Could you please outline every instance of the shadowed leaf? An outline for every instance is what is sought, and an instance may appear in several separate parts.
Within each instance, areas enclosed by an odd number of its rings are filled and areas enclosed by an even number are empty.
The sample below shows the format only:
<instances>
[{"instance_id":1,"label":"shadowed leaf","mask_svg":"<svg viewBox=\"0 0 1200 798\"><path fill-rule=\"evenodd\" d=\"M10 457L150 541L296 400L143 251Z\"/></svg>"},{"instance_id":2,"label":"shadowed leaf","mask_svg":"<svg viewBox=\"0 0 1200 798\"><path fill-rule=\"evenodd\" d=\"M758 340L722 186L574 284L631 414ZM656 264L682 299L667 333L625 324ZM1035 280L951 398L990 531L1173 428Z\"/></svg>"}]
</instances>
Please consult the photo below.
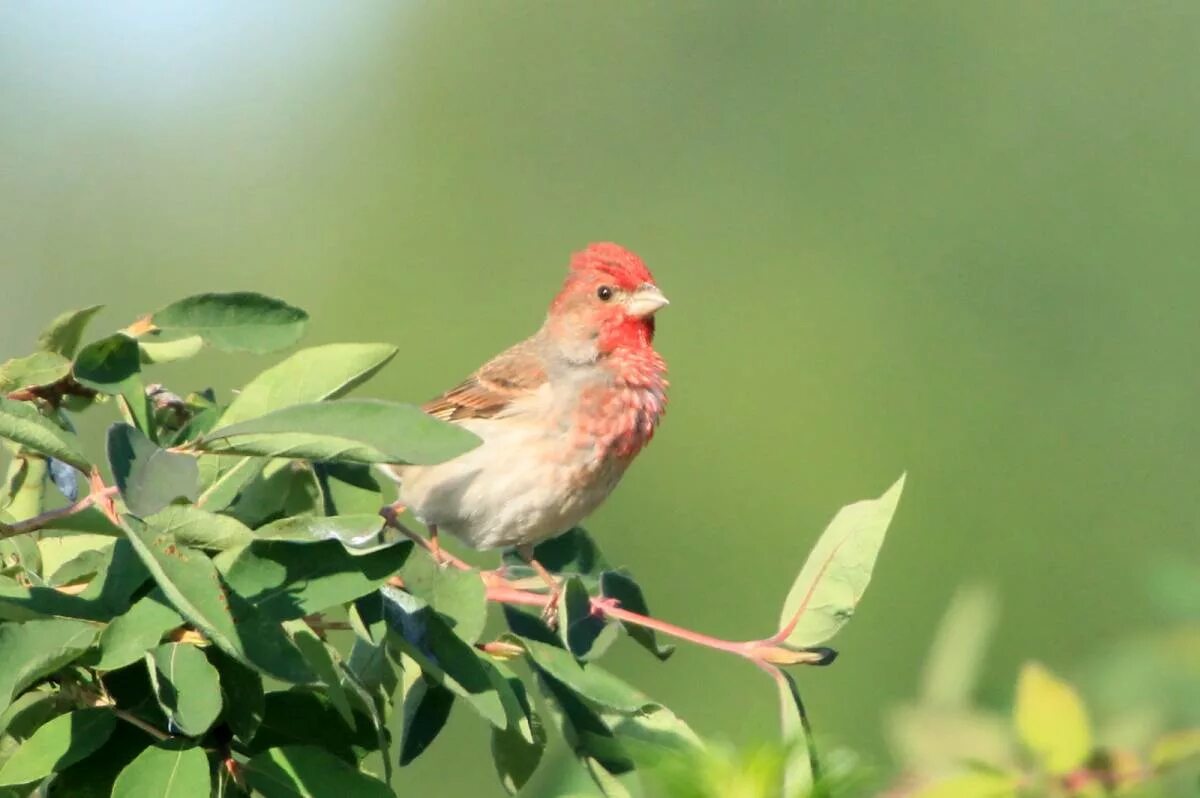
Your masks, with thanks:
<instances>
[{"instance_id":1,"label":"shadowed leaf","mask_svg":"<svg viewBox=\"0 0 1200 798\"><path fill-rule=\"evenodd\" d=\"M136 428L118 422L109 428L107 439L108 456L115 480L125 502L131 512L143 517L157 513L179 498L194 501L198 494L198 471L195 459L188 455L172 453L160 448Z\"/></svg>"}]
</instances>

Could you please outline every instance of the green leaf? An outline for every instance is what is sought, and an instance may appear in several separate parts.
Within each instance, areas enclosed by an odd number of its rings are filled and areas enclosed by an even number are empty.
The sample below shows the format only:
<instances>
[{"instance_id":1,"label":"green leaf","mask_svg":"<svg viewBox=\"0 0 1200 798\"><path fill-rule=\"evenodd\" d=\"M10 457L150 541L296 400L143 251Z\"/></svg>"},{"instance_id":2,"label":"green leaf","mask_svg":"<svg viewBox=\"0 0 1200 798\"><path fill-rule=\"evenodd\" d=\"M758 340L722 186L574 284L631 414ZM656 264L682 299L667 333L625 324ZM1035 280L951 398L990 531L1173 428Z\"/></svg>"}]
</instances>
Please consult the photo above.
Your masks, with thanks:
<instances>
[{"instance_id":1,"label":"green leaf","mask_svg":"<svg viewBox=\"0 0 1200 798\"><path fill-rule=\"evenodd\" d=\"M408 557L400 573L406 591L418 597L443 616L444 620L461 639L470 644L477 642L486 624L486 589L481 578L474 572L444 568L435 563L430 557Z\"/></svg>"},{"instance_id":2,"label":"green leaf","mask_svg":"<svg viewBox=\"0 0 1200 798\"><path fill-rule=\"evenodd\" d=\"M1019 675L1014 720L1020 740L1039 760L1048 773L1059 775L1066 774L1080 766L1087 760L1092 748L1092 734L1086 710L1075 689L1068 683L1059 679L1038 663L1031 662L1024 665Z\"/></svg>"},{"instance_id":3,"label":"green leaf","mask_svg":"<svg viewBox=\"0 0 1200 798\"><path fill-rule=\"evenodd\" d=\"M198 472L196 460L192 456L168 452L160 448L134 427L116 422L108 429L107 444L108 456L115 480L125 502L131 512L142 517L154 514L178 499L195 500L198 494Z\"/></svg>"},{"instance_id":4,"label":"green leaf","mask_svg":"<svg viewBox=\"0 0 1200 798\"><path fill-rule=\"evenodd\" d=\"M112 733L101 747L83 759L51 775L49 797L68 796L72 798L111 798L113 786L120 772L153 742L153 738L144 731L128 723L118 723Z\"/></svg>"},{"instance_id":5,"label":"green leaf","mask_svg":"<svg viewBox=\"0 0 1200 798\"><path fill-rule=\"evenodd\" d=\"M135 518L125 517L126 535L153 577L175 608L216 644L233 657L283 681L298 683L311 682L313 675L303 657L276 621L271 620L238 594L225 588L212 561L199 550L179 546L171 535Z\"/></svg>"},{"instance_id":6,"label":"green leaf","mask_svg":"<svg viewBox=\"0 0 1200 798\"><path fill-rule=\"evenodd\" d=\"M337 541L312 544L298 544L280 541L263 540L255 542L232 556L232 562L222 569L226 583L262 613L279 621L294 619L344 603L372 592L400 568L411 550L411 546L395 546L360 556L352 555Z\"/></svg>"},{"instance_id":7,"label":"green leaf","mask_svg":"<svg viewBox=\"0 0 1200 798\"><path fill-rule=\"evenodd\" d=\"M923 704L945 708L968 708L986 655L986 649L997 619L997 599L993 590L977 586L958 589L940 622L934 642L927 656L922 675L921 699Z\"/></svg>"},{"instance_id":8,"label":"green leaf","mask_svg":"<svg viewBox=\"0 0 1200 798\"><path fill-rule=\"evenodd\" d=\"M512 638L512 642L523 646L533 664L580 695L601 706L622 712L638 712L657 706L646 696L619 679L593 664L582 665L566 650L531 640Z\"/></svg>"},{"instance_id":9,"label":"green leaf","mask_svg":"<svg viewBox=\"0 0 1200 798\"><path fill-rule=\"evenodd\" d=\"M601 592L604 597L616 600L621 608L643 615L649 616L650 612L640 587L628 573L619 571L605 571L601 574L600 581ZM675 645L659 643L653 630L632 623L622 623L624 629L633 640L656 656L661 661L667 660L675 651Z\"/></svg>"},{"instance_id":10,"label":"green leaf","mask_svg":"<svg viewBox=\"0 0 1200 798\"><path fill-rule=\"evenodd\" d=\"M544 695L549 699L548 706L556 710L561 731L565 740L575 754L583 760L593 759L609 774L627 773L633 769L634 763L624 748L597 712L584 701L574 689L543 671L538 671L538 681Z\"/></svg>"},{"instance_id":11,"label":"green leaf","mask_svg":"<svg viewBox=\"0 0 1200 798\"><path fill-rule=\"evenodd\" d=\"M162 742L147 748L120 772L113 787L112 798L191 798L208 795L212 788L207 756L201 748L193 746L186 747L174 742Z\"/></svg>"},{"instance_id":12,"label":"green leaf","mask_svg":"<svg viewBox=\"0 0 1200 798\"><path fill-rule=\"evenodd\" d=\"M241 547L253 541L255 536L250 529L236 519L225 515L207 512L191 505L171 505L152 516L149 520L156 528L172 535L178 544L203 549L220 551Z\"/></svg>"},{"instance_id":13,"label":"green leaf","mask_svg":"<svg viewBox=\"0 0 1200 798\"><path fill-rule=\"evenodd\" d=\"M58 354L69 359L75 354L85 329L91 319L104 305L94 305L80 309L68 311L56 317L38 337L38 345L41 350Z\"/></svg>"},{"instance_id":14,"label":"green leaf","mask_svg":"<svg viewBox=\"0 0 1200 798\"><path fill-rule=\"evenodd\" d=\"M603 712L601 716L625 749L640 767L652 767L677 758L680 754L695 753L704 750L703 742L686 723L666 707L659 706L642 713L631 715Z\"/></svg>"},{"instance_id":15,"label":"green leaf","mask_svg":"<svg viewBox=\"0 0 1200 798\"><path fill-rule=\"evenodd\" d=\"M1016 798L1018 794L1018 783L1016 778L1010 775L985 772L971 772L952 777L938 782L915 793L913 798Z\"/></svg>"},{"instance_id":16,"label":"green leaf","mask_svg":"<svg viewBox=\"0 0 1200 798\"><path fill-rule=\"evenodd\" d=\"M508 728L508 712L487 667L474 648L454 633L440 615L434 612L420 599L386 586L378 593L383 599L384 615L391 639L410 657L418 663L425 676L442 684L464 699L485 719L498 728Z\"/></svg>"},{"instance_id":17,"label":"green leaf","mask_svg":"<svg viewBox=\"0 0 1200 798\"><path fill-rule=\"evenodd\" d=\"M251 292L213 293L192 296L171 304L153 314L152 321L162 332L184 336L199 335L210 345L222 350L265 353L287 347L295 343L303 334L308 318L307 313L280 300Z\"/></svg>"},{"instance_id":18,"label":"green leaf","mask_svg":"<svg viewBox=\"0 0 1200 798\"><path fill-rule=\"evenodd\" d=\"M131 595L149 578L149 574L138 559L127 541L119 540L104 551L105 560L98 573L78 595L71 595L43 585L26 586L11 580L0 578L0 616L18 620L38 616L57 616L102 621L107 621L127 611Z\"/></svg>"},{"instance_id":19,"label":"green leaf","mask_svg":"<svg viewBox=\"0 0 1200 798\"><path fill-rule=\"evenodd\" d=\"M255 530L254 537L259 540L271 540L295 543L320 543L332 540L338 540L348 552L355 555L369 554L380 549L396 545L408 540L384 525L383 518L377 513L336 516L299 515L279 519Z\"/></svg>"},{"instance_id":20,"label":"green leaf","mask_svg":"<svg viewBox=\"0 0 1200 798\"><path fill-rule=\"evenodd\" d=\"M190 336L168 341L159 341L144 339L138 340L140 362L144 365L152 365L166 363L191 358L198 354L203 346L203 339L198 336Z\"/></svg>"},{"instance_id":21,"label":"green leaf","mask_svg":"<svg viewBox=\"0 0 1200 798\"><path fill-rule=\"evenodd\" d=\"M838 632L850 619L870 580L876 559L900 498L905 480L903 475L880 499L856 502L839 511L817 542L787 597L781 614L780 629L789 631L784 644L794 647L807 647L826 641Z\"/></svg>"},{"instance_id":22,"label":"green leaf","mask_svg":"<svg viewBox=\"0 0 1200 798\"><path fill-rule=\"evenodd\" d=\"M378 743L377 735L367 717L356 715L354 726L348 726L324 695L305 688L295 688L287 691L274 691L266 694L264 718L257 733L247 746L246 753L254 755L275 747L296 744L317 745L348 763L357 763L361 757L361 750L372 750Z\"/></svg>"},{"instance_id":23,"label":"green leaf","mask_svg":"<svg viewBox=\"0 0 1200 798\"><path fill-rule=\"evenodd\" d=\"M592 613L591 597L579 576L572 576L564 580L557 604L560 638L565 648L580 659L595 659L605 651L615 638L619 627Z\"/></svg>"},{"instance_id":24,"label":"green leaf","mask_svg":"<svg viewBox=\"0 0 1200 798\"><path fill-rule=\"evenodd\" d=\"M76 380L85 386L100 392L112 395L122 393L129 379L140 372L140 359L137 341L122 333L117 333L87 345L78 354L74 363L74 373Z\"/></svg>"},{"instance_id":25,"label":"green leaf","mask_svg":"<svg viewBox=\"0 0 1200 798\"><path fill-rule=\"evenodd\" d=\"M183 643L168 643L158 647L146 655L151 682L160 706L174 726L188 736L198 737L208 730L219 716L222 708L222 697L218 673L198 647Z\"/></svg>"},{"instance_id":26,"label":"green leaf","mask_svg":"<svg viewBox=\"0 0 1200 798\"><path fill-rule=\"evenodd\" d=\"M54 672L73 661L89 648L99 633L100 627L95 624L69 619L48 619L0 624L0 710L5 709L15 695L36 681Z\"/></svg>"},{"instance_id":27,"label":"green leaf","mask_svg":"<svg viewBox=\"0 0 1200 798\"><path fill-rule=\"evenodd\" d=\"M333 344L303 349L294 353L278 364L264 371L246 384L221 417L219 424L225 426L260 417L272 411L299 404L340 397L368 380L393 358L397 351L393 345L377 343L373 344Z\"/></svg>"},{"instance_id":28,"label":"green leaf","mask_svg":"<svg viewBox=\"0 0 1200 798\"><path fill-rule=\"evenodd\" d=\"M6 438L35 451L54 457L87 472L91 466L87 458L82 453L74 436L66 432L40 413L30 404L0 397L0 438Z\"/></svg>"},{"instance_id":29,"label":"green leaf","mask_svg":"<svg viewBox=\"0 0 1200 798\"><path fill-rule=\"evenodd\" d=\"M83 759L101 747L116 727L116 717L104 708L79 710L54 718L38 729L0 770L0 786L24 784L38 780Z\"/></svg>"},{"instance_id":30,"label":"green leaf","mask_svg":"<svg viewBox=\"0 0 1200 798\"><path fill-rule=\"evenodd\" d=\"M252 757L246 765L245 774L248 784L267 798L327 798L335 795L344 798L394 798L392 791L381 781L352 767L321 749L310 746L287 746L272 749Z\"/></svg>"},{"instance_id":31,"label":"green leaf","mask_svg":"<svg viewBox=\"0 0 1200 798\"><path fill-rule=\"evenodd\" d=\"M563 534L540 543L534 548L534 558L551 572L565 576L575 574L585 577L585 584L591 583L592 579L611 567L592 537L582 528L576 527ZM532 569L527 568L524 561L515 550L505 552L504 560L514 575L534 574Z\"/></svg>"},{"instance_id":32,"label":"green leaf","mask_svg":"<svg viewBox=\"0 0 1200 798\"><path fill-rule=\"evenodd\" d=\"M161 590L155 590L140 599L125 613L113 619L100 635L100 660L93 666L100 671L111 671L133 663L142 658L145 653L158 645L167 632L182 625L184 620L167 602Z\"/></svg>"},{"instance_id":33,"label":"green leaf","mask_svg":"<svg viewBox=\"0 0 1200 798\"><path fill-rule=\"evenodd\" d=\"M479 438L461 427L432 418L415 406L374 400L339 400L290 406L257 418L213 430L197 443L198 447L209 452L367 463L439 463L460 455L478 445Z\"/></svg>"},{"instance_id":34,"label":"green leaf","mask_svg":"<svg viewBox=\"0 0 1200 798\"><path fill-rule=\"evenodd\" d=\"M363 464L339 463L318 463L314 468L322 485L326 500L324 514L329 516L366 514L377 515L384 502L380 485L373 475L371 467Z\"/></svg>"},{"instance_id":35,"label":"green leaf","mask_svg":"<svg viewBox=\"0 0 1200 798\"><path fill-rule=\"evenodd\" d=\"M234 424L282 407L339 397L371 377L391 359L395 352L394 347L378 344L316 346L297 352L277 365L259 374L246 385L218 421L218 425ZM232 503L237 494L263 467L265 461L238 457L231 465L219 457L210 455L202 457L202 463L213 470L199 503L215 510L220 510Z\"/></svg>"},{"instance_id":36,"label":"green leaf","mask_svg":"<svg viewBox=\"0 0 1200 798\"><path fill-rule=\"evenodd\" d=\"M318 514L323 506L324 500L320 493L319 484L310 464L304 461L277 459L264 461L259 458L252 458L247 462L262 463L261 473L256 474L240 488L235 502L224 511L250 527L257 528L263 524L284 517L305 514Z\"/></svg>"},{"instance_id":37,"label":"green leaf","mask_svg":"<svg viewBox=\"0 0 1200 798\"><path fill-rule=\"evenodd\" d=\"M23 387L44 386L57 382L67 375L71 369L70 361L57 353L49 352L38 352L25 357L12 359L0 365L0 391L9 392Z\"/></svg>"},{"instance_id":38,"label":"green leaf","mask_svg":"<svg viewBox=\"0 0 1200 798\"><path fill-rule=\"evenodd\" d=\"M265 714L265 697L262 677L257 672L214 647L207 652L210 660L217 670L220 677L224 718L233 734L244 743L248 743L256 734Z\"/></svg>"},{"instance_id":39,"label":"green leaf","mask_svg":"<svg viewBox=\"0 0 1200 798\"><path fill-rule=\"evenodd\" d=\"M291 633L294 641L323 685L330 702L348 726L354 727L356 723L347 694L343 686L337 664L338 656L336 652L319 638L303 620L290 621L285 625Z\"/></svg>"},{"instance_id":40,"label":"green leaf","mask_svg":"<svg viewBox=\"0 0 1200 798\"><path fill-rule=\"evenodd\" d=\"M400 767L412 762L430 745L443 728L449 716L455 697L452 692L442 685L419 677L406 692L404 698L401 748L399 758Z\"/></svg>"},{"instance_id":41,"label":"green leaf","mask_svg":"<svg viewBox=\"0 0 1200 798\"><path fill-rule=\"evenodd\" d=\"M540 763L547 743L547 735L540 718L534 710L523 683L510 673L506 678L526 719L522 728L493 729L491 744L493 760L502 785L507 792L514 794L526 784Z\"/></svg>"}]
</instances>

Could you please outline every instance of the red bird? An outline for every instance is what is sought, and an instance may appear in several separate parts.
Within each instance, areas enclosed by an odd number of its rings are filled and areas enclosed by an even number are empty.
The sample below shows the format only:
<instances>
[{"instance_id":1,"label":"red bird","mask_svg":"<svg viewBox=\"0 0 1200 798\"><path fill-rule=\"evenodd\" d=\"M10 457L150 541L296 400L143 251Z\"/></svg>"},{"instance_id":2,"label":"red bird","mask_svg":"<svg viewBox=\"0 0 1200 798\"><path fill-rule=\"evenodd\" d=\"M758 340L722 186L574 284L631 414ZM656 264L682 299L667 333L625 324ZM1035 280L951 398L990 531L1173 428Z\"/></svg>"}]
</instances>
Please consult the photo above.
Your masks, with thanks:
<instances>
[{"instance_id":1,"label":"red bird","mask_svg":"<svg viewBox=\"0 0 1200 798\"><path fill-rule=\"evenodd\" d=\"M439 530L447 531L475 549L514 547L531 563L533 545L573 528L609 496L637 454L651 439L666 407L666 364L653 347L656 312L668 304L641 258L617 244L597 243L574 255L566 279L538 332L493 358L462 383L423 407L429 415L463 426L483 439L478 448L438 465L385 466L385 472L399 483L399 501L427 526L434 541Z\"/></svg>"}]
</instances>

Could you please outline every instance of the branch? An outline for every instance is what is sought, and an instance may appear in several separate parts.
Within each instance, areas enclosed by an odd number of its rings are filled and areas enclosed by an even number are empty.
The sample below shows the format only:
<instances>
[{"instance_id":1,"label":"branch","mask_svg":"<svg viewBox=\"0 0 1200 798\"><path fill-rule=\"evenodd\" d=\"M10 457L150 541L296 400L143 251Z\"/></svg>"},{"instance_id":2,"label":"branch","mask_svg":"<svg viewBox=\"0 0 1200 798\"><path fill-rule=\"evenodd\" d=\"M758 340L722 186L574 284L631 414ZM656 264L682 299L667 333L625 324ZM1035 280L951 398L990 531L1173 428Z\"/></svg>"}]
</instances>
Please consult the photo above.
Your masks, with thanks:
<instances>
[{"instance_id":1,"label":"branch","mask_svg":"<svg viewBox=\"0 0 1200 798\"><path fill-rule=\"evenodd\" d=\"M114 486L104 486L101 482L98 490L94 487L93 492L70 505L45 512L31 518L11 524L0 523L0 539L7 538L36 531L59 519L71 516L99 503L108 515L106 505L118 492L118 488Z\"/></svg>"},{"instance_id":2,"label":"branch","mask_svg":"<svg viewBox=\"0 0 1200 798\"><path fill-rule=\"evenodd\" d=\"M621 608L614 599L591 597L591 609L594 614L610 619L647 628L696 645L741 656L758 664L779 665L792 665L801 664L823 666L831 663L837 654L830 648L792 649L779 645L786 634L777 634L767 639L743 641L725 640ZM460 570L477 572L485 584L487 600L494 603L520 605L542 608L548 607L553 599L551 595L530 591L503 577L502 571L479 571L444 550L435 547L424 537L408 528L398 520L393 509L389 507L382 511L385 522L412 540L439 564L449 565ZM403 590L403 583L397 576L388 582Z\"/></svg>"}]
</instances>

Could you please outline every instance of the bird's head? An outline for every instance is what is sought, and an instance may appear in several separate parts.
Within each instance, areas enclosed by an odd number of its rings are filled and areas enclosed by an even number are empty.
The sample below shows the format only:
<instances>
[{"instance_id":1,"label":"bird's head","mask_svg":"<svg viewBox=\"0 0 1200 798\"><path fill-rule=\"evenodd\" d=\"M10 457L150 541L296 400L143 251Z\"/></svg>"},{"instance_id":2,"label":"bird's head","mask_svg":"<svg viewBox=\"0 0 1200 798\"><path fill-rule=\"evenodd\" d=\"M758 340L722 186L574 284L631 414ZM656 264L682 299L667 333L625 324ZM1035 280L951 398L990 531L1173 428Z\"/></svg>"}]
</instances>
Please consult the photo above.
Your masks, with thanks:
<instances>
[{"instance_id":1,"label":"bird's head","mask_svg":"<svg viewBox=\"0 0 1200 798\"><path fill-rule=\"evenodd\" d=\"M570 350L583 354L590 350L592 358L624 348L636 350L650 347L654 336L656 312L669 303L640 257L619 245L612 243L594 243L572 257L569 273L559 293L551 304L546 323L546 332Z\"/></svg>"}]
</instances>

